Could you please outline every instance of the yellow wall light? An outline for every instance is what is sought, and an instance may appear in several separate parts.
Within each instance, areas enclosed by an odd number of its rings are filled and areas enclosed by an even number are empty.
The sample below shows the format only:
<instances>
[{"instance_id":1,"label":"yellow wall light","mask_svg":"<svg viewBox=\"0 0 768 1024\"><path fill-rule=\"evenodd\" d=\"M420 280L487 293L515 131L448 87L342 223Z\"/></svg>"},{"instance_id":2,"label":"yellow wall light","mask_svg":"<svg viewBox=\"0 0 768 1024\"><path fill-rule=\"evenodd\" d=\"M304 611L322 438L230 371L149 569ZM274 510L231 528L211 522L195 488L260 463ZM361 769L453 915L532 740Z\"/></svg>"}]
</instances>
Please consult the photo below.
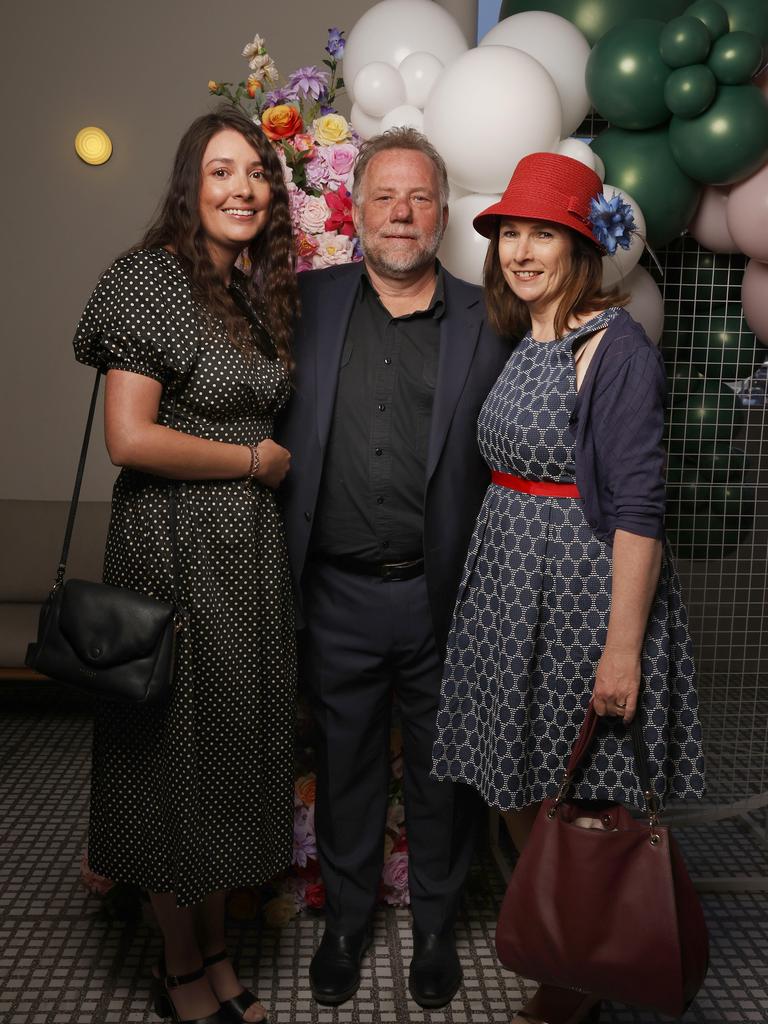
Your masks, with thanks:
<instances>
[{"instance_id":1,"label":"yellow wall light","mask_svg":"<svg viewBox=\"0 0 768 1024\"><path fill-rule=\"evenodd\" d=\"M112 143L107 133L98 127L91 126L80 129L75 138L75 150L78 156L85 162L92 165L99 165L108 161L112 153Z\"/></svg>"}]
</instances>

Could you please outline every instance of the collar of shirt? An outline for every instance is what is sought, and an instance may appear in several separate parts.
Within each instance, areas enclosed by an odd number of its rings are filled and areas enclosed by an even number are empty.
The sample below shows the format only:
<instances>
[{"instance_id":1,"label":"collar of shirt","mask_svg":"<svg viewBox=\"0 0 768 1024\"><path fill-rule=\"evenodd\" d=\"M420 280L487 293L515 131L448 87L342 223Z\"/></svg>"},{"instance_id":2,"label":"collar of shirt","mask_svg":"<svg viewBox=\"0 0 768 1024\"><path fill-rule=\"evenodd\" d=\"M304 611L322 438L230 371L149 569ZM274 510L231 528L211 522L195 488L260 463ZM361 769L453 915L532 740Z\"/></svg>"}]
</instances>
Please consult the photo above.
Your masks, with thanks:
<instances>
[{"instance_id":1,"label":"collar of shirt","mask_svg":"<svg viewBox=\"0 0 768 1024\"><path fill-rule=\"evenodd\" d=\"M445 277L443 268L440 261L435 259L436 280L435 289L429 304L425 309L398 317L392 317L384 306L373 284L367 271L364 266L361 276L359 297L363 301L376 301L387 314L390 319L403 321L415 318L428 317L439 320L445 312Z\"/></svg>"}]
</instances>

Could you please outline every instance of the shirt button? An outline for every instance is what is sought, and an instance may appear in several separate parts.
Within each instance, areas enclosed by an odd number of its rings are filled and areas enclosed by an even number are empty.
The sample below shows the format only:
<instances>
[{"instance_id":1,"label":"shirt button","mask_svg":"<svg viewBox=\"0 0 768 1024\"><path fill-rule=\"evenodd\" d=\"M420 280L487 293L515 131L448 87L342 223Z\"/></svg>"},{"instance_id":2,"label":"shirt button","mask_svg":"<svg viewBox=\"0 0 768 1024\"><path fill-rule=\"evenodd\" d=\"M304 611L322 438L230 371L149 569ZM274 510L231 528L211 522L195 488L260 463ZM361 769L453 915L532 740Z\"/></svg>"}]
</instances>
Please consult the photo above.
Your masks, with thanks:
<instances>
[{"instance_id":1,"label":"shirt button","mask_svg":"<svg viewBox=\"0 0 768 1024\"><path fill-rule=\"evenodd\" d=\"M309 511L304 511L304 516L307 522L310 522L312 518L312 513Z\"/></svg>"},{"instance_id":2,"label":"shirt button","mask_svg":"<svg viewBox=\"0 0 768 1024\"><path fill-rule=\"evenodd\" d=\"M386 408L385 404L380 404L378 405L378 409L380 412L384 412Z\"/></svg>"},{"instance_id":3,"label":"shirt button","mask_svg":"<svg viewBox=\"0 0 768 1024\"><path fill-rule=\"evenodd\" d=\"M382 542L382 548L386 549L390 547L390 542L386 540Z\"/></svg>"},{"instance_id":4,"label":"shirt button","mask_svg":"<svg viewBox=\"0 0 768 1024\"><path fill-rule=\"evenodd\" d=\"M384 364L386 365L390 365L392 361L390 357L385 357L384 360Z\"/></svg>"},{"instance_id":5,"label":"shirt button","mask_svg":"<svg viewBox=\"0 0 768 1024\"><path fill-rule=\"evenodd\" d=\"M383 450L380 448L376 448L375 450L375 454L376 456L380 456L383 454Z\"/></svg>"},{"instance_id":6,"label":"shirt button","mask_svg":"<svg viewBox=\"0 0 768 1024\"><path fill-rule=\"evenodd\" d=\"M381 496L378 496L376 499L376 503L380 505L381 504L383 504L384 500L385 499Z\"/></svg>"}]
</instances>

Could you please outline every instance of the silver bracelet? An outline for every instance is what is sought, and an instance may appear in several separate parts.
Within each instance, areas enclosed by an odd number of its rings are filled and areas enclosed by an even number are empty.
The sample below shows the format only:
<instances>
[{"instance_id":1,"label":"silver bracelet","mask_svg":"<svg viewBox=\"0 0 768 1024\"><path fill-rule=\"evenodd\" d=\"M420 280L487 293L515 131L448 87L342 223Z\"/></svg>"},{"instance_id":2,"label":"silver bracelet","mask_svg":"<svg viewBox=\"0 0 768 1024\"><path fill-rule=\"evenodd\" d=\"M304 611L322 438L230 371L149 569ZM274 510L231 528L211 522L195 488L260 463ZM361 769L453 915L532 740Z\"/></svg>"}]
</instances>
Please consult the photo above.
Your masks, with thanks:
<instances>
[{"instance_id":1,"label":"silver bracelet","mask_svg":"<svg viewBox=\"0 0 768 1024\"><path fill-rule=\"evenodd\" d=\"M261 467L260 458L258 451L258 445L248 445L251 459L249 470L245 476L249 479L253 479L258 473Z\"/></svg>"}]
</instances>

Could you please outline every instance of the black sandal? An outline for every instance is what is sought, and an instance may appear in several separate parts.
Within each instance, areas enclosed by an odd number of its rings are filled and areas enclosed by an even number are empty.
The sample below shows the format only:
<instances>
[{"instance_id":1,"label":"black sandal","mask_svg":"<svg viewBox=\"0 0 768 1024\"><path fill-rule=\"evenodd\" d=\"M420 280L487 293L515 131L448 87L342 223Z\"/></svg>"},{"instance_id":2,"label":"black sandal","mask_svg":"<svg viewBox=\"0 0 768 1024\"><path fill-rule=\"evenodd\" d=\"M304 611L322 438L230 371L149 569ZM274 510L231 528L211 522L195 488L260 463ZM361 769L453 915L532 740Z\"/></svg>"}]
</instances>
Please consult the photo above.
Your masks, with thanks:
<instances>
[{"instance_id":1,"label":"black sandal","mask_svg":"<svg viewBox=\"0 0 768 1024\"><path fill-rule=\"evenodd\" d=\"M235 1024L251 1024L244 1017L245 1013L251 1006L259 1001L251 991L244 988L239 994L229 999L221 1000L221 1009L228 1022ZM202 959L204 968L210 967L230 957L226 949ZM268 1024L266 1012L264 1017L253 1024Z\"/></svg>"},{"instance_id":2,"label":"black sandal","mask_svg":"<svg viewBox=\"0 0 768 1024\"><path fill-rule=\"evenodd\" d=\"M155 980L154 1007L155 1013L162 1018L170 1018L177 1024L228 1024L231 1018L224 1013L221 1008L214 1013L203 1018L189 1019L182 1021L170 996L169 990L177 987L195 982L205 977L204 967L200 967L191 973L177 976L164 974L163 978Z\"/></svg>"}]
</instances>

